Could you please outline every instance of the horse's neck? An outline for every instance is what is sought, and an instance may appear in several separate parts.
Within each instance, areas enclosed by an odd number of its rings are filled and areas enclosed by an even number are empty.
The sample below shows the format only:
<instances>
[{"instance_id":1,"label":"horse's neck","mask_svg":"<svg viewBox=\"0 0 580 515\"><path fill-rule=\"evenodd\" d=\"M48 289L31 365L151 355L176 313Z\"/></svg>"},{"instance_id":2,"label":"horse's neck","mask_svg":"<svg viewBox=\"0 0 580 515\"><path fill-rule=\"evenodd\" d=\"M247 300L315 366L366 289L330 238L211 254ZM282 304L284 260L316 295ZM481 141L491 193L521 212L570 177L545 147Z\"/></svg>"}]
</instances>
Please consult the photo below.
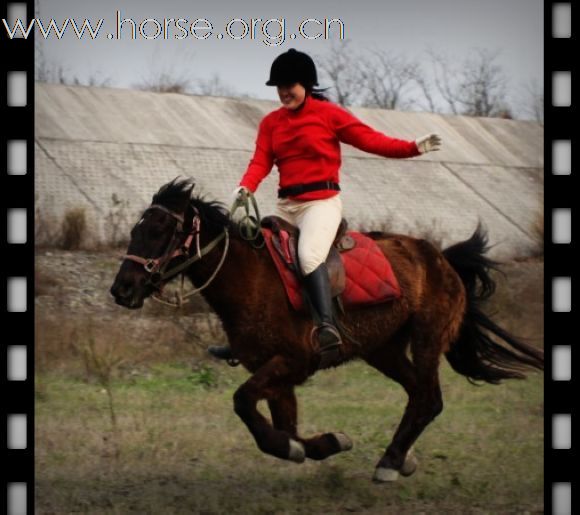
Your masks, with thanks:
<instances>
[{"instance_id":1,"label":"horse's neck","mask_svg":"<svg viewBox=\"0 0 580 515\"><path fill-rule=\"evenodd\" d=\"M256 268L259 262L257 252L249 243L236 238L230 237L227 253L223 264L211 282L202 290L202 294L211 307L219 314L224 309L230 310L242 308L246 294L251 287L252 275L260 272ZM195 287L199 288L206 283L217 270L224 252L225 241L191 267L189 275Z\"/></svg>"}]
</instances>

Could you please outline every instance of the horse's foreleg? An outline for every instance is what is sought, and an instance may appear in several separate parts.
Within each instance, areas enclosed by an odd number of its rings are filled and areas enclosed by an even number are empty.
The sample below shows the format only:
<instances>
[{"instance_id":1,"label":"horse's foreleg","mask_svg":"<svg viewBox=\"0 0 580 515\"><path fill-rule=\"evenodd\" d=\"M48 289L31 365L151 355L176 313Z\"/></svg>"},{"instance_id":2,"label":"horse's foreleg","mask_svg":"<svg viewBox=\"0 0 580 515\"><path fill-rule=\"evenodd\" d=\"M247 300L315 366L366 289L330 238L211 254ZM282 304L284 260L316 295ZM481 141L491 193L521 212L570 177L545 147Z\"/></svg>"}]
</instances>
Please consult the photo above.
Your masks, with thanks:
<instances>
[{"instance_id":1,"label":"horse's foreleg","mask_svg":"<svg viewBox=\"0 0 580 515\"><path fill-rule=\"evenodd\" d=\"M305 460L305 452L303 444L293 437L296 433L296 407L289 404L290 411L286 414L282 405L276 416L278 426L282 425L283 429L273 427L265 417L261 415L257 409L258 401L264 399L273 402L290 388L293 396L292 389L284 382L289 381L291 370L287 359L280 356L276 356L263 366L234 393L234 408L236 413L246 425L253 436L260 450L275 457L300 463Z\"/></svg>"},{"instance_id":2,"label":"horse's foreleg","mask_svg":"<svg viewBox=\"0 0 580 515\"><path fill-rule=\"evenodd\" d=\"M321 460L338 453L352 449L352 442L344 433L328 433L322 434L309 438L301 438L297 432L297 406L296 397L293 388L289 388L281 391L279 395L274 399L268 401L274 426L277 429L288 432L292 436L303 444L306 452L306 457L316 460Z\"/></svg>"}]
</instances>

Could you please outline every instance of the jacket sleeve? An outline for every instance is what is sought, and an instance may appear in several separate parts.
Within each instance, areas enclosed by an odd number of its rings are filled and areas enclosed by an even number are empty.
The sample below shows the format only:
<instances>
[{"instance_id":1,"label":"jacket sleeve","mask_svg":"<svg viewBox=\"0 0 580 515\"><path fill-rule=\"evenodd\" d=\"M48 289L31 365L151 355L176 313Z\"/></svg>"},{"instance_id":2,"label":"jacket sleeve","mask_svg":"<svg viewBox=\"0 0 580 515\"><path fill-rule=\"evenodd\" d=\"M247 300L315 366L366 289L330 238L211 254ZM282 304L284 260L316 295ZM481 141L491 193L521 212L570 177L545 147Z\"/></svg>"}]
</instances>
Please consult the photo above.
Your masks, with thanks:
<instances>
[{"instance_id":1,"label":"jacket sleeve","mask_svg":"<svg viewBox=\"0 0 580 515\"><path fill-rule=\"evenodd\" d=\"M256 143L255 152L239 185L247 188L254 193L261 182L271 171L274 161L274 156L272 148L272 132L268 117L261 121L258 132Z\"/></svg>"},{"instance_id":2,"label":"jacket sleeve","mask_svg":"<svg viewBox=\"0 0 580 515\"><path fill-rule=\"evenodd\" d=\"M353 115L341 107L333 105L329 117L330 123L337 136L340 141L351 145L363 151L378 155L385 157L396 158L407 158L416 156L420 154L415 141L409 141L393 138L375 130L365 124Z\"/></svg>"}]
</instances>

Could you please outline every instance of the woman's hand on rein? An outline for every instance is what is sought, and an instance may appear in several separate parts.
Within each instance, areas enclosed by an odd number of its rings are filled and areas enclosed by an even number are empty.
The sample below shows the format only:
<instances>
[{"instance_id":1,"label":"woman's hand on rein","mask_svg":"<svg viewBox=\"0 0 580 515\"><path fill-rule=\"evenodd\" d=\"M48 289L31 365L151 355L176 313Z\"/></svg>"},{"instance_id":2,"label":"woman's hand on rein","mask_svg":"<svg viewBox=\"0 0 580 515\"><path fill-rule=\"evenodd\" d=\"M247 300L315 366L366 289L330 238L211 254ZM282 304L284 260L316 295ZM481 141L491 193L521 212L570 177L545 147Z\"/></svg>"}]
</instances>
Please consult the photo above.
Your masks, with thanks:
<instances>
[{"instance_id":1,"label":"woman's hand on rein","mask_svg":"<svg viewBox=\"0 0 580 515\"><path fill-rule=\"evenodd\" d=\"M243 198L248 196L250 192L246 187L242 186L237 186L234 190L231 195L230 202L230 204L232 204L238 200L238 198Z\"/></svg>"},{"instance_id":2,"label":"woman's hand on rein","mask_svg":"<svg viewBox=\"0 0 580 515\"><path fill-rule=\"evenodd\" d=\"M441 139L436 133L432 133L419 138L416 140L416 144L419 151L422 154L432 151L436 151L440 150L441 143Z\"/></svg>"}]
</instances>

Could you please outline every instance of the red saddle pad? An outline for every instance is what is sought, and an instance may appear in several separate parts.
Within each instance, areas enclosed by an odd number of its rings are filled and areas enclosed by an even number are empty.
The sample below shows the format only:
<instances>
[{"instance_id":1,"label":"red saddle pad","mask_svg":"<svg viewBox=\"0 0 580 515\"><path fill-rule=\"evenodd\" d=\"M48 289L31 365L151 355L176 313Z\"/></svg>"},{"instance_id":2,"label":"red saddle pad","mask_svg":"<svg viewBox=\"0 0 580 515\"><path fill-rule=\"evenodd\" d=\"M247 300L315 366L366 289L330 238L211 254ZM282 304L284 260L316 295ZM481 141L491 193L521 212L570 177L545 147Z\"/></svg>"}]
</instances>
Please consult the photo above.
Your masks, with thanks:
<instances>
[{"instance_id":1,"label":"red saddle pad","mask_svg":"<svg viewBox=\"0 0 580 515\"><path fill-rule=\"evenodd\" d=\"M376 304L399 298L401 294L398 282L393 272L391 265L374 240L359 232L348 232L347 234L355 240L356 244L352 249L340 253L346 271L346 282L345 289L341 296L345 309L352 306ZM271 240L272 230L262 228L267 247L275 264L286 290L289 299L294 309L300 311L305 309L301 290L301 286L294 272L286 266Z\"/></svg>"}]
</instances>

